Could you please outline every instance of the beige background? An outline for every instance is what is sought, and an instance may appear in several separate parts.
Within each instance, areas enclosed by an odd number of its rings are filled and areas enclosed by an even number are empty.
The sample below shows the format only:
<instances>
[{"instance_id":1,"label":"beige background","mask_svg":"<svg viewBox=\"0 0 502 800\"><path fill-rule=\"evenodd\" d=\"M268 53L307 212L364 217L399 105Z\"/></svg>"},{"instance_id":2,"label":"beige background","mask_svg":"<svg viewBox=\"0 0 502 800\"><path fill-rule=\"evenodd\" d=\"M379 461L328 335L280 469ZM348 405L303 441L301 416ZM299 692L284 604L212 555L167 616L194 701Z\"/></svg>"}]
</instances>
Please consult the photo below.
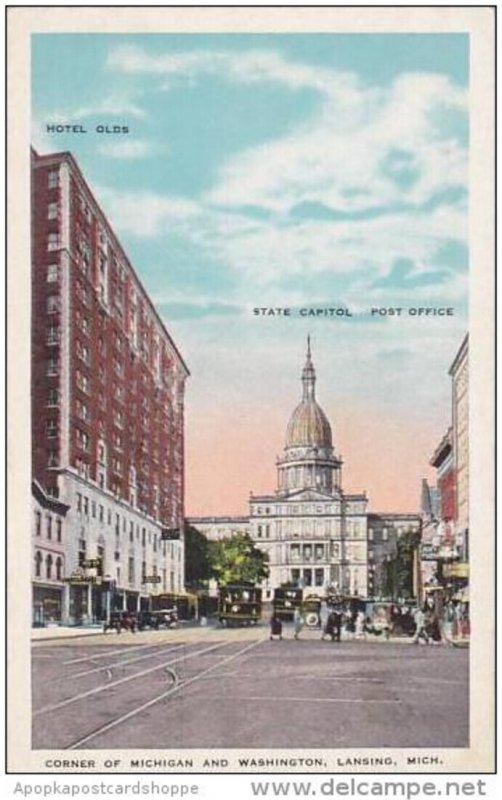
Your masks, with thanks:
<instances>
[{"instance_id":1,"label":"beige background","mask_svg":"<svg viewBox=\"0 0 502 800\"><path fill-rule=\"evenodd\" d=\"M48 757L85 757L86 752L31 751L30 746L30 681L31 565L30 384L30 217L29 188L30 102L30 34L46 32L338 32L461 32L470 34L470 279L470 447L471 615L473 619L470 654L471 676L471 746L467 749L434 750L392 750L248 751L250 757L323 757L327 772L352 772L337 762L352 756L393 757L396 766L380 768L384 772L488 772L494 770L494 553L494 125L494 9L489 7L457 7L441 8L175 8L9 8L8 13L8 252L8 578L8 771L13 772L64 772L46 767ZM219 771L240 772L236 751L111 751L87 751L88 758L96 760L95 772L128 772L131 759L142 757L193 757L199 772L207 755L229 760ZM410 766L407 760L411 756L440 756L441 765ZM377 773L378 767L369 766L352 771ZM107 760L121 760L117 768L107 768ZM291 765L286 772L306 771Z\"/></svg>"}]
</instances>

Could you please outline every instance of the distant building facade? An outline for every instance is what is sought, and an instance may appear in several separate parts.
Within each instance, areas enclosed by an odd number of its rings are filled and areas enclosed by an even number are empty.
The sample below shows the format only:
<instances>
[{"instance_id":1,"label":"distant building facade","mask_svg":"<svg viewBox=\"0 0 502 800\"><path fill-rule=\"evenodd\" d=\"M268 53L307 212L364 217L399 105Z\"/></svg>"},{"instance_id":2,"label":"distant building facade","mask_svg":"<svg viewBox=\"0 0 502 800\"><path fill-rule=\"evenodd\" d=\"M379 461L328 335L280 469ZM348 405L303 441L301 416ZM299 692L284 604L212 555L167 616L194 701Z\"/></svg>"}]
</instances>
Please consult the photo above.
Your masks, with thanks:
<instances>
[{"instance_id":1,"label":"distant building facade","mask_svg":"<svg viewBox=\"0 0 502 800\"><path fill-rule=\"evenodd\" d=\"M435 449L430 462L436 470L436 487L429 486L427 481L423 480L422 503L423 530L421 559L423 585L456 586L464 589L468 586L469 570L468 562L469 548L469 409L468 392L469 380L468 357L468 335L461 345L449 370L451 380L452 414L451 425ZM433 504L430 499L435 491L438 503Z\"/></svg>"},{"instance_id":2,"label":"distant building facade","mask_svg":"<svg viewBox=\"0 0 502 800\"><path fill-rule=\"evenodd\" d=\"M231 534L237 530L246 530L259 548L269 555L270 576L262 583L266 598L270 597L274 589L285 583L292 583L303 587L307 593L321 594L328 589L362 597L374 594L380 581L378 566L383 559L394 555L396 537L409 528L420 529L419 515L407 514L376 515L368 513L368 499L365 493L345 493L342 484L342 461L335 451L330 423L316 399L316 378L309 341L306 360L301 377L302 396L289 421L283 455L277 461L277 488L274 494L250 496L250 518L191 518L190 523L212 539Z\"/></svg>"},{"instance_id":3,"label":"distant building facade","mask_svg":"<svg viewBox=\"0 0 502 800\"><path fill-rule=\"evenodd\" d=\"M66 567L65 561L66 525L66 517L69 510L69 506L45 492L37 481L32 481L32 511L33 515L32 538L32 553L33 617L33 624L43 625L49 622L57 623L61 621L65 585L63 581Z\"/></svg>"},{"instance_id":4,"label":"distant building facade","mask_svg":"<svg viewBox=\"0 0 502 800\"><path fill-rule=\"evenodd\" d=\"M43 492L66 506L63 581L60 615L64 621L94 620L103 617L104 585L112 607L135 609L147 604L152 593L183 590L184 540L166 543L160 539L164 528L183 528L184 504L184 392L188 369L74 160L69 152L40 156L32 150L32 474ZM83 563L101 559L101 569L88 572Z\"/></svg>"},{"instance_id":5,"label":"distant building facade","mask_svg":"<svg viewBox=\"0 0 502 800\"><path fill-rule=\"evenodd\" d=\"M466 336L449 370L452 384L452 427L453 459L456 481L456 516L455 514L457 543L462 552L462 557L467 560L469 549L469 365L468 336Z\"/></svg>"}]
</instances>

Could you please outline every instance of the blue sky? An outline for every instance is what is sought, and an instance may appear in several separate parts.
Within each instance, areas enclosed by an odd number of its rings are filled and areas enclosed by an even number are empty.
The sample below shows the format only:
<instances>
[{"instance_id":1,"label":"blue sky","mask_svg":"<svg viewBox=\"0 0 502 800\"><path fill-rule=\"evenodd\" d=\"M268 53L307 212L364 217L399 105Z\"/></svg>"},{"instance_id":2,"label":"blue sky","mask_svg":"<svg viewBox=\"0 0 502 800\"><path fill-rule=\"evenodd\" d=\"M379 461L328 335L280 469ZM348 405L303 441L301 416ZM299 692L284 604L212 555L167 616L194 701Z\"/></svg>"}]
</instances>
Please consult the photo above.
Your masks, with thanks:
<instances>
[{"instance_id":1,"label":"blue sky","mask_svg":"<svg viewBox=\"0 0 502 800\"><path fill-rule=\"evenodd\" d=\"M274 374L277 401L287 417L294 400L306 333L310 330L335 416L337 404L365 399L373 409L389 409L389 399L415 419L436 419L439 433L447 421L449 409L447 369L467 328L468 88L468 37L464 35L343 35L339 34L279 35L43 35L32 38L33 144L42 152L71 149L185 356L192 372L189 405L195 416L224 401L261 408L269 401L267 383ZM258 319L250 311L253 306L348 306L354 313L352 321ZM455 315L445 320L371 320L366 313L371 306L454 306ZM84 125L87 135L47 135L44 126L52 121ZM98 135L94 130L97 124L129 125L129 135ZM233 384L226 401L221 400L221 387Z\"/></svg>"}]
</instances>

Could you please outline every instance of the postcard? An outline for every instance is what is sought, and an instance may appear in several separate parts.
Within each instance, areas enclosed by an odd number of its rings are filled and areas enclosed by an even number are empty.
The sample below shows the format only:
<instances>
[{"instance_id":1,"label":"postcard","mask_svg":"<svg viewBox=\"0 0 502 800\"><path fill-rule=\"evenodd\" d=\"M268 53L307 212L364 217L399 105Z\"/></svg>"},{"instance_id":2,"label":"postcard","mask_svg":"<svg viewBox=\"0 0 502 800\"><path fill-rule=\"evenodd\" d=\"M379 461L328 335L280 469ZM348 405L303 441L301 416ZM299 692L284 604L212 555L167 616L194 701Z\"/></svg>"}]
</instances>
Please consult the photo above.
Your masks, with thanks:
<instances>
[{"instance_id":1,"label":"postcard","mask_svg":"<svg viewBox=\"0 0 502 800\"><path fill-rule=\"evenodd\" d=\"M8 350L9 358L8 489L8 772L76 774L493 773L495 720L494 439L494 8L458 7L9 8L8 14Z\"/></svg>"}]
</instances>

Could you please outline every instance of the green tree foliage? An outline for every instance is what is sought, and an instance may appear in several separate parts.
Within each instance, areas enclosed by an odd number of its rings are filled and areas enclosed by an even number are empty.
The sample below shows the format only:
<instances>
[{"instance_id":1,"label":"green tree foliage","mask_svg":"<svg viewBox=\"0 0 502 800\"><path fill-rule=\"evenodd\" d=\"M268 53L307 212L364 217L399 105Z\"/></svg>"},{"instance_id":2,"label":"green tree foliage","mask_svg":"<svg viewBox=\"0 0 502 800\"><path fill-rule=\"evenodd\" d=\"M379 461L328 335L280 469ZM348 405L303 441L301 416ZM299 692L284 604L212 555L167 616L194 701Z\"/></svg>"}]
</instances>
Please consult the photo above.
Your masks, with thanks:
<instances>
[{"instance_id":1,"label":"green tree foliage","mask_svg":"<svg viewBox=\"0 0 502 800\"><path fill-rule=\"evenodd\" d=\"M229 537L210 543L210 559L212 576L222 585L244 582L258 583L264 578L268 576L268 556L256 547L248 534L239 532Z\"/></svg>"},{"instance_id":2,"label":"green tree foliage","mask_svg":"<svg viewBox=\"0 0 502 800\"><path fill-rule=\"evenodd\" d=\"M206 537L196 528L188 524L185 529L185 583L188 588L194 589L199 588L212 577L212 573L210 555L210 543Z\"/></svg>"},{"instance_id":3,"label":"green tree foliage","mask_svg":"<svg viewBox=\"0 0 502 800\"><path fill-rule=\"evenodd\" d=\"M412 597L414 593L414 577L413 573L414 565L414 553L420 542L420 532L410 530L405 532L398 537L397 542L397 549L394 558L385 564L385 569L384 592L386 596L396 598L403 598Z\"/></svg>"}]
</instances>

